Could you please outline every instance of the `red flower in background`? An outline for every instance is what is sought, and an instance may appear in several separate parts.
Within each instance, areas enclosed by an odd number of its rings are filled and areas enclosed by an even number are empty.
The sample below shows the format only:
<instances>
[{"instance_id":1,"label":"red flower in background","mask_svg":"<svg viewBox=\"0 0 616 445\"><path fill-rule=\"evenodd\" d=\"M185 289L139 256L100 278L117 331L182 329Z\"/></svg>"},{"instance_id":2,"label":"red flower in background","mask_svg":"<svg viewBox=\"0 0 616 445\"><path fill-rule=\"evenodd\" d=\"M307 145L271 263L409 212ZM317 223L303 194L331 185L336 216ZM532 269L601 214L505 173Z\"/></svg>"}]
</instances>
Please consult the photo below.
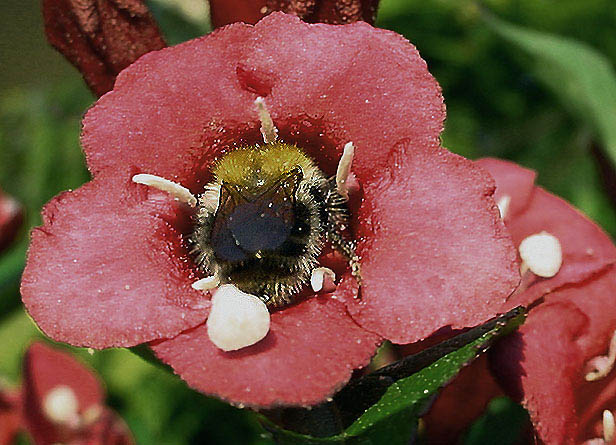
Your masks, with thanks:
<instances>
[{"instance_id":1,"label":"red flower in background","mask_svg":"<svg viewBox=\"0 0 616 445\"><path fill-rule=\"evenodd\" d=\"M34 343L27 350L23 364L23 383L19 392L0 392L0 444L10 445L19 431L25 431L37 445L49 445L61 443L68 445L132 445L134 441L130 432L122 420L112 411L104 405L104 395L102 387L94 373L68 354L40 343Z\"/></svg>"},{"instance_id":2,"label":"red flower in background","mask_svg":"<svg viewBox=\"0 0 616 445\"><path fill-rule=\"evenodd\" d=\"M5 195L0 189L0 251L7 247L14 239L23 222L23 214L22 209L18 202L9 196Z\"/></svg>"},{"instance_id":3,"label":"red flower in background","mask_svg":"<svg viewBox=\"0 0 616 445\"><path fill-rule=\"evenodd\" d=\"M544 231L558 238L562 251L562 265L552 278L540 278L529 270L523 275L521 288L508 300L506 307L531 304L544 295L543 302L532 309L524 325L515 333L499 342L490 352L491 369L507 394L522 402L529 412L539 438L547 444L573 444L604 436L603 415L608 431L613 422L613 411L616 407L616 383L612 369L616 355L616 306L612 303L616 290L616 248L601 229L564 201L534 185L535 173L503 160L482 160L478 163L489 170L497 182L496 198L504 207L504 219L517 247L525 238ZM501 392L494 379L476 377L487 374L486 361L478 361L445 389L426 419L428 436L435 443L452 440L475 418L481 413L489 400ZM449 416L445 414L464 409L464 416Z\"/></svg>"},{"instance_id":4,"label":"red flower in background","mask_svg":"<svg viewBox=\"0 0 616 445\"><path fill-rule=\"evenodd\" d=\"M315 23L345 24L360 21L364 21L373 25L375 18L379 0L210 0L210 12L212 24L215 28L236 22L242 22L254 24L266 15L276 10L297 16L306 22Z\"/></svg>"},{"instance_id":5,"label":"red flower in background","mask_svg":"<svg viewBox=\"0 0 616 445\"><path fill-rule=\"evenodd\" d=\"M21 415L20 396L18 392L8 390L4 388L0 387L0 445L12 445L20 429L21 423Z\"/></svg>"},{"instance_id":6,"label":"red flower in background","mask_svg":"<svg viewBox=\"0 0 616 445\"><path fill-rule=\"evenodd\" d=\"M423 339L444 326L460 328L479 324L497 313L517 281L515 256L491 196L494 183L480 167L439 147L444 111L440 90L413 46L397 34L361 24L345 26L309 25L284 14L273 14L255 26L235 24L203 38L147 55L119 75L113 91L102 98L85 116L82 141L93 180L80 189L57 196L43 211L44 225L34 231L22 285L23 300L31 316L50 337L76 345L100 348L116 346L128 347L149 341L156 355L196 389L238 403L255 406L308 405L324 400L349 379L354 368L366 365L383 337L403 344ZM198 195L211 179L211 164L230 148L258 143L261 137L254 107L256 96L264 97L282 141L302 147L326 174L333 175L344 144L351 140L356 148L352 170L361 186L361 195L351 200L351 222L361 263L361 295L348 267L340 270L341 281L333 294L311 295L272 314L269 335L256 344L234 352L222 352L209 340L205 323L210 307L208 295L190 287L202 275L189 254L184 236L192 222L190 210L163 193L130 181L137 172L173 179Z\"/></svg>"},{"instance_id":7,"label":"red flower in background","mask_svg":"<svg viewBox=\"0 0 616 445\"><path fill-rule=\"evenodd\" d=\"M45 24L45 32L50 43L79 69L91 90L99 97L112 89L117 74L145 53L162 48L166 46L155 22L143 0L43 0L43 13Z\"/></svg>"}]
</instances>

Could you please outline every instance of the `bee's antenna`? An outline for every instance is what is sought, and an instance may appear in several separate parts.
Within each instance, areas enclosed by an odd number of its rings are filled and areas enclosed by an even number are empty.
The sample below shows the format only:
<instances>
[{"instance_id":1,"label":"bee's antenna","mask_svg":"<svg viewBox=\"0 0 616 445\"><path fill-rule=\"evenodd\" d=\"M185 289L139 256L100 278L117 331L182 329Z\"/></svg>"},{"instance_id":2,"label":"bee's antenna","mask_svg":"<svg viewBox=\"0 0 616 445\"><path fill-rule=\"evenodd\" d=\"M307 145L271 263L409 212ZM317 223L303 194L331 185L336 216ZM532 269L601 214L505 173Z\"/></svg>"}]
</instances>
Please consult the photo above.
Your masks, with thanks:
<instances>
[{"instance_id":1,"label":"bee's antenna","mask_svg":"<svg viewBox=\"0 0 616 445\"><path fill-rule=\"evenodd\" d=\"M275 126L268 110L265 103L264 98L258 97L255 101L255 103L260 121L261 121L261 127L260 129L263 136L264 142L267 144L275 142L277 139L278 130Z\"/></svg>"}]
</instances>

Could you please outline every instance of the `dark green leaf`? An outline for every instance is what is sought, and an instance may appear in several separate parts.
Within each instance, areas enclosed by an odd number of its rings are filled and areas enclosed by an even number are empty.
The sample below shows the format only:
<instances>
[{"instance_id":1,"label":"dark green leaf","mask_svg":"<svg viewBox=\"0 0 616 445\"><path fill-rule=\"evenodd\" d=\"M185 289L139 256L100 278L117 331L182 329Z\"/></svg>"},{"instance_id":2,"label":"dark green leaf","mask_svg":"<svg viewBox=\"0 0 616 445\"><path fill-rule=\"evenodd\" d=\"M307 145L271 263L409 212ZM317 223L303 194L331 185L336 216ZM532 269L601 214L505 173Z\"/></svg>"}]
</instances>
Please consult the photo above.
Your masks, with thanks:
<instances>
[{"instance_id":1,"label":"dark green leaf","mask_svg":"<svg viewBox=\"0 0 616 445\"><path fill-rule=\"evenodd\" d=\"M502 37L521 48L534 58L536 65L536 74L544 83L584 121L593 128L613 163L616 163L616 74L609 60L603 55L586 44L567 38L540 32L509 24L490 15L486 15L487 24Z\"/></svg>"},{"instance_id":2,"label":"dark green leaf","mask_svg":"<svg viewBox=\"0 0 616 445\"><path fill-rule=\"evenodd\" d=\"M326 429L315 420L321 418L326 426L329 418L338 417L338 421L345 429L338 434L327 437L315 437L282 429L270 419L263 417L263 424L281 444L406 444L415 431L419 417L428 409L438 390L456 376L460 370L488 348L496 338L510 332L523 322L526 313L521 307L457 336L440 344L381 369L350 384L336 395L332 401L309 410L294 409L268 413L270 417L289 425L289 413L297 420L296 424L305 426L307 421L317 427L317 434ZM349 423L349 418L354 415L355 419Z\"/></svg>"},{"instance_id":3,"label":"dark green leaf","mask_svg":"<svg viewBox=\"0 0 616 445\"><path fill-rule=\"evenodd\" d=\"M492 400L488 406L485 413L471 426L464 442L465 445L480 445L490 443L497 443L501 445L512 445L526 443L524 435L532 430L528 413L521 405L514 402L510 399L506 397L499 397Z\"/></svg>"}]
</instances>

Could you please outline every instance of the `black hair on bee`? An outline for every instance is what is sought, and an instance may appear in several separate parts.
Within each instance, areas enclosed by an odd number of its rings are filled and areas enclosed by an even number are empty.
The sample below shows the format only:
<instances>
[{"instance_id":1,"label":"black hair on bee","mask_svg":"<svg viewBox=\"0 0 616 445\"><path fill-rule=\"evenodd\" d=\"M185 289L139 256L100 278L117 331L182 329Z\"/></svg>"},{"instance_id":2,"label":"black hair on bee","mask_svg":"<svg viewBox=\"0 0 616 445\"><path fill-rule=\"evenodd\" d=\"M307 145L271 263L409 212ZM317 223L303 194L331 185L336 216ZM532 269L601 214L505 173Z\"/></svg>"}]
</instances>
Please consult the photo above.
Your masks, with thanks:
<instances>
[{"instance_id":1,"label":"black hair on bee","mask_svg":"<svg viewBox=\"0 0 616 445\"><path fill-rule=\"evenodd\" d=\"M292 297L308 282L324 243L329 242L351 260L355 255L354 242L344 236L348 215L345 199L337 192L335 178L328 178L299 147L279 142L236 149L226 154L213 166L214 181L207 185L203 194L199 196L199 207L193 231L188 238L197 264L204 273L218 276L222 283L232 283L241 290L260 297L271 307L279 307L292 302Z\"/></svg>"}]
</instances>

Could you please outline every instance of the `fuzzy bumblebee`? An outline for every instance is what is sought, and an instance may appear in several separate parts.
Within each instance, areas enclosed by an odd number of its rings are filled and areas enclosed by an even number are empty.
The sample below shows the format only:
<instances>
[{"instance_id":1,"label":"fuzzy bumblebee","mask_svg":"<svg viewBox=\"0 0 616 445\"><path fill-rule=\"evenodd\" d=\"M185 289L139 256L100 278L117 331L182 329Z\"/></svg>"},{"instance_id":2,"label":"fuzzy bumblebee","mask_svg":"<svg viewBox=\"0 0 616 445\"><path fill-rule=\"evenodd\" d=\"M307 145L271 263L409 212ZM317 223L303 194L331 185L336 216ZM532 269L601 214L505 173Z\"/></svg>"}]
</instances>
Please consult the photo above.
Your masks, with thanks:
<instances>
[{"instance_id":1,"label":"fuzzy bumblebee","mask_svg":"<svg viewBox=\"0 0 616 445\"><path fill-rule=\"evenodd\" d=\"M326 241L352 261L355 255L354 243L343 236L348 218L347 202L337 191L335 178L328 178L300 148L279 141L229 151L213 167L214 181L208 184L199 199L194 231L189 237L197 264L204 273L216 275L222 283L232 283L244 292L256 295L272 307L278 307L292 302L292 298L308 280Z\"/></svg>"}]
</instances>

